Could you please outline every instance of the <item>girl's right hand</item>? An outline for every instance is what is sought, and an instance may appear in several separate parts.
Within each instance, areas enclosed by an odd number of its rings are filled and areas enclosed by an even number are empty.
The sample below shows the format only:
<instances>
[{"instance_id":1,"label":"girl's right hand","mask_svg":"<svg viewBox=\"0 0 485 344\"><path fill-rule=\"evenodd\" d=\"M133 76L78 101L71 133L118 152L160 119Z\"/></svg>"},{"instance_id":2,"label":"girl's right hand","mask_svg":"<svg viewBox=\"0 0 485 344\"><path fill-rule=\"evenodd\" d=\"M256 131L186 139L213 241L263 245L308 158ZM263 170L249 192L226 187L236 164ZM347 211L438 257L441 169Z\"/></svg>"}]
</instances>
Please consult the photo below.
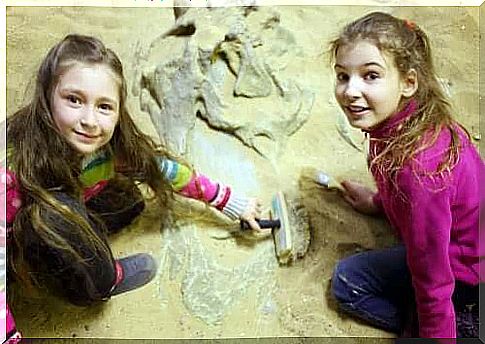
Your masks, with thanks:
<instances>
[{"instance_id":1,"label":"girl's right hand","mask_svg":"<svg viewBox=\"0 0 485 344\"><path fill-rule=\"evenodd\" d=\"M373 201L373 197L375 193L370 189L358 183L346 180L341 183L345 190L343 194L344 199L356 210L361 213L369 215L376 215L380 213L380 209L377 207Z\"/></svg>"}]
</instances>

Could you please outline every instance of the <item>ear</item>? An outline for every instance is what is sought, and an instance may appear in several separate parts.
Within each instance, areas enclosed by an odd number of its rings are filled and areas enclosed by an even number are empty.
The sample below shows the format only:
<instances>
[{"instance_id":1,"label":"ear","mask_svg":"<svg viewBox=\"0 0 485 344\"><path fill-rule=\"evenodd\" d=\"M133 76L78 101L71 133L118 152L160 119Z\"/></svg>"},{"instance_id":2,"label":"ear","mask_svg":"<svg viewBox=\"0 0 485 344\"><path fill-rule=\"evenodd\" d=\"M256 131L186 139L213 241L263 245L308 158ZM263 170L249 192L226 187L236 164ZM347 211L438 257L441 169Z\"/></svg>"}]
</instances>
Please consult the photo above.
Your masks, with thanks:
<instances>
[{"instance_id":1,"label":"ear","mask_svg":"<svg viewBox=\"0 0 485 344\"><path fill-rule=\"evenodd\" d=\"M409 98L413 96L417 90L418 88L418 82L417 73L415 69L411 68L406 74L404 78L402 80L402 88L401 92L404 97Z\"/></svg>"}]
</instances>

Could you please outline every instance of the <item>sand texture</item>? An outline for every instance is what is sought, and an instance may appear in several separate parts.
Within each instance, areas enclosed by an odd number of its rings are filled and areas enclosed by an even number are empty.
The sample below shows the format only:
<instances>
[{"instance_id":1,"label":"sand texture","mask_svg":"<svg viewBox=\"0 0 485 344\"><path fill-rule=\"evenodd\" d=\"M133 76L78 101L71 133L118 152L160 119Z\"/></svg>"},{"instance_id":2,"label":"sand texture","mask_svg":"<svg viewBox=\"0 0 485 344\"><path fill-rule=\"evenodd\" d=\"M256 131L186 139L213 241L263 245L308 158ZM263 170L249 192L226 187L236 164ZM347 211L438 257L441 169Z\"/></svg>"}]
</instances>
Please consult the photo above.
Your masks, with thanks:
<instances>
[{"instance_id":1,"label":"sand texture","mask_svg":"<svg viewBox=\"0 0 485 344\"><path fill-rule=\"evenodd\" d=\"M242 195L259 197L268 209L273 195L281 190L307 214L293 223L303 220L309 225L311 241L305 256L289 266L280 266L276 258L272 238L258 239L239 234L238 226L198 202L178 198L173 216L177 220L171 228L161 229L156 207L151 206L129 227L111 238L114 254L119 257L138 252L150 252L159 261L159 270L155 281L139 290L114 297L105 304L85 309L70 306L50 297L26 298L18 286L12 286L12 307L19 327L27 337L178 338L223 338L292 336L339 337L393 337L390 333L377 330L341 313L329 293L330 278L336 262L343 257L366 249L390 246L395 240L386 220L358 215L333 191L327 191L313 181L313 170L323 170L336 178L349 178L373 186L362 149L362 133L349 127L333 97L334 78L326 51L328 43L346 23L372 10L381 10L416 21L430 36L437 70L453 101L457 117L474 136L479 135L479 41L478 8L450 7L418 7L398 8L384 7L291 6L287 7L219 8L192 8L176 17L170 8L7 7L7 115L11 114L28 99L36 69L49 48L66 34L74 32L98 36L119 55L124 64L129 87L129 105L132 116L141 129L166 143L174 153L184 157L199 171L231 186ZM300 250L306 251L305 242L299 242Z\"/></svg>"}]
</instances>

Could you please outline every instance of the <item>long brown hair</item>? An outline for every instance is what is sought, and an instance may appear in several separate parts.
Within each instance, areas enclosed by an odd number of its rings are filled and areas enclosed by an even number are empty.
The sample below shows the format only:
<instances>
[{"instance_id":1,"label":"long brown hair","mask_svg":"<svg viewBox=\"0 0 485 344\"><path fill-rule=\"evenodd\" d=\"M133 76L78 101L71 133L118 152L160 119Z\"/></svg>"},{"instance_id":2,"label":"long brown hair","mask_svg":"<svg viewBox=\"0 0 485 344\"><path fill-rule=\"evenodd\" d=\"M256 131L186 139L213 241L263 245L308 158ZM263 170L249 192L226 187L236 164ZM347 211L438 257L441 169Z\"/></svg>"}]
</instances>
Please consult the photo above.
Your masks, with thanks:
<instances>
[{"instance_id":1,"label":"long brown hair","mask_svg":"<svg viewBox=\"0 0 485 344\"><path fill-rule=\"evenodd\" d=\"M19 189L22 195L22 206L15 218L13 225L13 249L9 250L11 263L16 276L30 287L38 282L32 276L26 257L29 253L25 249L29 240L29 232L24 229L30 227L47 246L61 249L78 261L83 261L79 255L59 233L55 232L49 216L44 216L46 209L59 215L69 223L75 224L82 230L79 234L83 241L101 255L111 258L111 251L107 245L93 230L85 218L60 202L53 196L53 192L60 190L81 201L83 188L79 179L82 157L73 149L59 132L53 120L51 110L51 96L63 72L76 63L106 65L116 76L119 84L120 116L112 137L106 148L115 153L115 158L123 163L123 174L133 182L146 183L154 193L154 197L160 206L160 213L163 219L170 205L171 188L162 175L156 160L156 156L168 156L166 150L140 131L135 125L126 108L127 89L121 62L115 53L94 37L73 34L67 36L50 50L38 69L34 93L30 103L16 112L8 119L7 128L8 147L14 152L9 158L8 164L15 172Z\"/></svg>"},{"instance_id":2,"label":"long brown hair","mask_svg":"<svg viewBox=\"0 0 485 344\"><path fill-rule=\"evenodd\" d=\"M389 14L380 12L372 12L352 22L345 27L337 38L330 43L331 61L335 61L338 49L342 46L364 40L371 42L382 52L390 53L402 78L413 68L417 74L418 88L413 97L417 102L418 106L417 112L404 122L397 133L383 142L384 149L370 163L371 168L375 168L383 174L395 177L404 164L420 152L433 145L443 129L449 130L451 135L451 142L447 155L438 167L437 171L426 172L440 173L453 167L459 159L460 141L458 134L459 127L468 135L467 131L452 118L451 104L443 90L435 72L429 41L427 36L421 28L413 22L397 18Z\"/></svg>"}]
</instances>

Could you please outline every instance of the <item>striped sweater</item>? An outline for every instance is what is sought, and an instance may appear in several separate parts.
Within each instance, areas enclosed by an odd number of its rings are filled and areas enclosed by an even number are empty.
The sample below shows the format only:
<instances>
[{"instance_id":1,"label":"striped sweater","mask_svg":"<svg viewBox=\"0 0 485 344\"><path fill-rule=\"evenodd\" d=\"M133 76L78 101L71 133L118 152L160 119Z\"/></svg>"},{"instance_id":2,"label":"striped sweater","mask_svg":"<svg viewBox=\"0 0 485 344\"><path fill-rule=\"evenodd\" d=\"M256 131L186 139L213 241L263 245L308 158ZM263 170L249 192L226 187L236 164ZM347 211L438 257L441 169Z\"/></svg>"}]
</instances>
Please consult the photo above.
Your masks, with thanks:
<instances>
[{"instance_id":1,"label":"striped sweater","mask_svg":"<svg viewBox=\"0 0 485 344\"><path fill-rule=\"evenodd\" d=\"M159 158L158 163L163 175L169 182L175 191L187 197L205 201L212 205L233 220L239 219L249 200L232 192L231 188L220 183L212 181L204 175L197 173L187 166L169 159ZM84 202L95 196L102 190L115 175L117 171L113 157L105 151L101 151L86 158L83 162L80 180L84 187ZM0 193L0 204L6 203L6 208L0 206L0 237L3 241L2 248L6 244L9 226L13 221L16 214L22 203L22 199L16 184L15 174L11 170L4 168L2 163L0 167L0 182L2 190L6 190L6 195L4 192ZM6 327L1 332L7 335L6 342L13 344L20 341L21 335L16 328L14 319L6 302L5 292L0 291L0 312L6 315ZM2 251L0 258L5 260L5 255ZM2 162L6 156L2 151Z\"/></svg>"},{"instance_id":2,"label":"striped sweater","mask_svg":"<svg viewBox=\"0 0 485 344\"><path fill-rule=\"evenodd\" d=\"M176 161L164 158L158 158L158 163L163 175L177 193L187 197L207 202L226 215L233 220L238 219L246 208L248 201L246 197L239 196L232 191L230 187L218 182L213 181L204 175L196 172L189 167ZM108 183L115 175L118 170L114 157L105 151L100 151L86 158L82 164L82 171L79 178L84 188L84 202L101 192ZM0 181L7 192L6 203L6 210L0 210L0 219L5 219L7 224L12 223L17 211L21 206L21 196L16 185L15 175L11 170L0 167Z\"/></svg>"}]
</instances>

